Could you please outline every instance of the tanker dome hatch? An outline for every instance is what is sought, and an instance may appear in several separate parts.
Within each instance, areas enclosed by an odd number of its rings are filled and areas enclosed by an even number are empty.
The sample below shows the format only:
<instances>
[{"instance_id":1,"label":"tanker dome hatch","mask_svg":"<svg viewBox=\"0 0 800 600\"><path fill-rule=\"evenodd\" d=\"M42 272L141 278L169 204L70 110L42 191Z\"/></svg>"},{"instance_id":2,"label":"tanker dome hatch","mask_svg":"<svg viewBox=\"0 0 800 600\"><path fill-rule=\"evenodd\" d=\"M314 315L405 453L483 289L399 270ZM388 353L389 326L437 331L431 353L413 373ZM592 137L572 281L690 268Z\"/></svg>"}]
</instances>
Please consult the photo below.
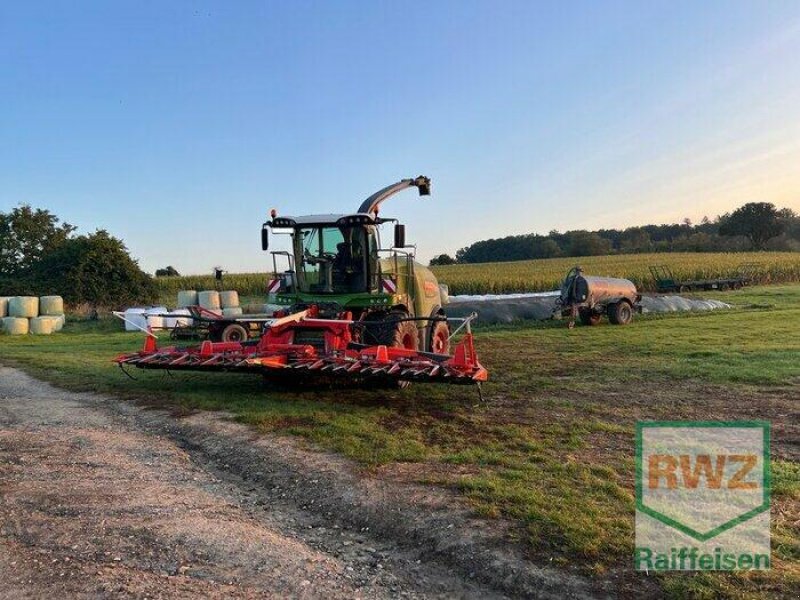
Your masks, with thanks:
<instances>
[{"instance_id":1,"label":"tanker dome hatch","mask_svg":"<svg viewBox=\"0 0 800 600\"><path fill-rule=\"evenodd\" d=\"M330 214L308 215L293 217L289 216L285 217L275 217L271 222L271 227L282 228L306 227L317 226L337 226L342 227L360 225L378 225L391 219L384 219L365 213L341 214L335 214Z\"/></svg>"}]
</instances>

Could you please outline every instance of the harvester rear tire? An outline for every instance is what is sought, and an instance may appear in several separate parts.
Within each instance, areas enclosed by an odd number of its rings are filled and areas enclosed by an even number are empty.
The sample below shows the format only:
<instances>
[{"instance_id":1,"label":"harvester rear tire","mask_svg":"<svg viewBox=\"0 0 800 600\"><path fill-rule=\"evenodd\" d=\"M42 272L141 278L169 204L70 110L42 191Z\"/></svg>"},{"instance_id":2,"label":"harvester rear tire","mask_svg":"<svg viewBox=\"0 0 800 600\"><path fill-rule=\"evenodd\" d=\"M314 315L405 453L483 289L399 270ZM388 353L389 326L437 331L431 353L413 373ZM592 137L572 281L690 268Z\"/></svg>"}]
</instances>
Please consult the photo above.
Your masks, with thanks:
<instances>
[{"instance_id":1,"label":"harvester rear tire","mask_svg":"<svg viewBox=\"0 0 800 600\"><path fill-rule=\"evenodd\" d=\"M601 315L588 308L581 308L579 311L579 317L582 324L586 326L593 326L599 324L601 319Z\"/></svg>"},{"instance_id":2,"label":"harvester rear tire","mask_svg":"<svg viewBox=\"0 0 800 600\"><path fill-rule=\"evenodd\" d=\"M430 351L439 354L449 354L450 340L449 342L450 331L446 321L435 321L431 328L430 341Z\"/></svg>"},{"instance_id":3,"label":"harvester rear tire","mask_svg":"<svg viewBox=\"0 0 800 600\"><path fill-rule=\"evenodd\" d=\"M223 329L220 337L222 342L245 342L248 338L248 332L242 325L236 324L230 324Z\"/></svg>"},{"instance_id":4,"label":"harvester rear tire","mask_svg":"<svg viewBox=\"0 0 800 600\"><path fill-rule=\"evenodd\" d=\"M623 300L608 306L608 318L611 323L617 325L625 325L630 323L633 317L633 310L630 304L627 301Z\"/></svg>"}]
</instances>

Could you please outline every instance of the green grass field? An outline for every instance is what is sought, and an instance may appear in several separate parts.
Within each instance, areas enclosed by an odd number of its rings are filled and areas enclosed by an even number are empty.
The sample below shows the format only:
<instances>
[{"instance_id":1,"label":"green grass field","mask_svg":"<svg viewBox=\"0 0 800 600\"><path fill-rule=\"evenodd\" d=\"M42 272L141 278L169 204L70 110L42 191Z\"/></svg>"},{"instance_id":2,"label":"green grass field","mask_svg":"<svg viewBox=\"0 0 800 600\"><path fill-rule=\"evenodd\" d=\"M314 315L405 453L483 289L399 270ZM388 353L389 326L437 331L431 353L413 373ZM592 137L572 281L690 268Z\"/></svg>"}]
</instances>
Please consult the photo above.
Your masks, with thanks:
<instances>
[{"instance_id":1,"label":"green grass field","mask_svg":"<svg viewBox=\"0 0 800 600\"><path fill-rule=\"evenodd\" d=\"M487 404L478 406L476 393L471 388L416 385L401 391L286 391L266 386L259 378L239 375L137 373L137 382L128 379L109 361L118 353L140 347L141 336L120 332L118 322L69 323L63 333L48 337L0 338L0 360L75 390L105 392L183 410L228 410L258 429L293 436L309 444L346 455L377 476L390 475L458 491L482 517L512 521L517 536L529 547L532 555L600 577L631 578L633 539L633 432L637 420L716 420L765 419L773 422L773 570L765 572L726 574L675 574L659 578L666 592L673 597L769 598L800 587L800 467L797 457L800 385L800 285L782 285L708 294L736 305L732 311L640 317L629 327L602 326L567 329L559 322L478 328L477 348L492 377L485 389Z\"/></svg>"},{"instance_id":2,"label":"green grass field","mask_svg":"<svg viewBox=\"0 0 800 600\"><path fill-rule=\"evenodd\" d=\"M648 269L650 265L667 264L677 277L684 279L716 278L737 275L742 264L752 264L756 281L760 283L776 283L800 281L800 252L746 252L742 253L679 253L637 254L547 259L496 263L440 266L432 268L440 282L449 284L451 294L471 294L545 291L558 288L568 270L579 263L589 274L630 278L641 290L654 290L654 283ZM157 279L161 302L174 303L178 291L185 289L214 289L214 279L209 276L164 277ZM263 273L231 274L225 276L225 288L237 290L242 295L263 297L267 275Z\"/></svg>"}]
</instances>

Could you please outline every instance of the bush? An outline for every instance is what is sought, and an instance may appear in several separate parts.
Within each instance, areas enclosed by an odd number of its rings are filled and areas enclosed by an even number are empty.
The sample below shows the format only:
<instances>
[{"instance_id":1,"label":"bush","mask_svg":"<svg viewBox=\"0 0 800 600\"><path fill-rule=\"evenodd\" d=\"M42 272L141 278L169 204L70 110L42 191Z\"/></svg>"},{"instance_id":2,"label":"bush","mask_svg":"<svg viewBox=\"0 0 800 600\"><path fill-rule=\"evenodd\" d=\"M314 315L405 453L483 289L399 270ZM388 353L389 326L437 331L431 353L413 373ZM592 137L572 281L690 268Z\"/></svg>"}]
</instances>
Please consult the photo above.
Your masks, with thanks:
<instances>
[{"instance_id":1,"label":"bush","mask_svg":"<svg viewBox=\"0 0 800 600\"><path fill-rule=\"evenodd\" d=\"M31 272L30 287L37 289L38 293L60 293L68 304L88 303L96 307L119 308L138 303L153 302L157 293L153 279L141 270L136 261L131 258L123 242L101 230L93 234L69 238L35 265Z\"/></svg>"}]
</instances>

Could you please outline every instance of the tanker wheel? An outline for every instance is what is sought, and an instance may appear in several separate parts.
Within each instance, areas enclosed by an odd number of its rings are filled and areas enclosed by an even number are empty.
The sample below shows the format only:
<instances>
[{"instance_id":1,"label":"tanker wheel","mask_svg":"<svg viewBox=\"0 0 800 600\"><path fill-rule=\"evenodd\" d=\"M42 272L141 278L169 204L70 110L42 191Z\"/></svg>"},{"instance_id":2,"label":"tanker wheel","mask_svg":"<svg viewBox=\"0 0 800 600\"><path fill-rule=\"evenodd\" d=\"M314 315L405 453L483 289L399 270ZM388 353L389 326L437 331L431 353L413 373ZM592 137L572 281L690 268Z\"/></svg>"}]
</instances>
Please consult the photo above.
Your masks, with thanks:
<instances>
[{"instance_id":1,"label":"tanker wheel","mask_svg":"<svg viewBox=\"0 0 800 600\"><path fill-rule=\"evenodd\" d=\"M433 326L432 326L430 338L430 351L439 354L449 354L449 349L450 343L449 339L450 333L448 325L445 321L435 321Z\"/></svg>"},{"instance_id":2,"label":"tanker wheel","mask_svg":"<svg viewBox=\"0 0 800 600\"><path fill-rule=\"evenodd\" d=\"M631 322L633 315L633 311L631 305L625 300L609 305L608 312L609 321L613 324L618 325L625 325Z\"/></svg>"},{"instance_id":3,"label":"tanker wheel","mask_svg":"<svg viewBox=\"0 0 800 600\"><path fill-rule=\"evenodd\" d=\"M220 338L222 342L245 342L248 338L248 331L241 325L233 323L235 324L230 324L223 329Z\"/></svg>"},{"instance_id":4,"label":"tanker wheel","mask_svg":"<svg viewBox=\"0 0 800 600\"><path fill-rule=\"evenodd\" d=\"M593 326L599 323L601 318L601 314L596 313L590 309L586 308L580 308L579 311L579 318L583 325L589 326Z\"/></svg>"}]
</instances>

